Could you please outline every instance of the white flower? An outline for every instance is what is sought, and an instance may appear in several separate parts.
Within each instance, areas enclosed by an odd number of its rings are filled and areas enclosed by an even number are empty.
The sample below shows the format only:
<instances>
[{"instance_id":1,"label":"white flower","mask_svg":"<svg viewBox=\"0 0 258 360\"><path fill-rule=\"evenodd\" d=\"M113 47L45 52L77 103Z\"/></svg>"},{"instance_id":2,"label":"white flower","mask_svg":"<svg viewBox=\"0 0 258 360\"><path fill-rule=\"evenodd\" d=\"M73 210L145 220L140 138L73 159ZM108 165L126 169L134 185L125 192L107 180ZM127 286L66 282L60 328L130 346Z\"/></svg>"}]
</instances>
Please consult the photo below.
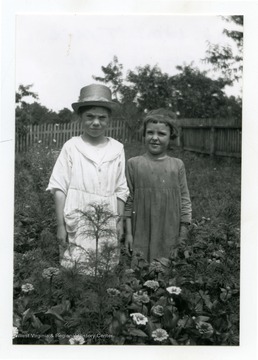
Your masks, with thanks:
<instances>
[{"instance_id":1,"label":"white flower","mask_svg":"<svg viewBox=\"0 0 258 360\"><path fill-rule=\"evenodd\" d=\"M133 296L133 301L137 303L148 303L150 300L149 295L148 297L147 293L134 293Z\"/></svg>"},{"instance_id":2,"label":"white flower","mask_svg":"<svg viewBox=\"0 0 258 360\"><path fill-rule=\"evenodd\" d=\"M128 269L126 269L125 272L126 275L130 275L134 273L134 270L130 268Z\"/></svg>"},{"instance_id":3,"label":"white flower","mask_svg":"<svg viewBox=\"0 0 258 360\"><path fill-rule=\"evenodd\" d=\"M13 339L16 338L19 332L18 328L13 326L12 335Z\"/></svg>"},{"instance_id":4,"label":"white flower","mask_svg":"<svg viewBox=\"0 0 258 360\"><path fill-rule=\"evenodd\" d=\"M150 265L150 271L154 271L158 273L161 272L159 273L164 273L164 269L161 264L161 263L158 262L154 260Z\"/></svg>"},{"instance_id":5,"label":"white flower","mask_svg":"<svg viewBox=\"0 0 258 360\"><path fill-rule=\"evenodd\" d=\"M152 332L152 336L154 340L154 341L158 341L161 342L167 339L169 335L168 334L164 329L159 328L157 329L156 330Z\"/></svg>"},{"instance_id":6,"label":"white flower","mask_svg":"<svg viewBox=\"0 0 258 360\"><path fill-rule=\"evenodd\" d=\"M69 343L73 345L81 345L85 343L85 341L83 337L84 336L79 335L75 335L69 339Z\"/></svg>"},{"instance_id":7,"label":"white flower","mask_svg":"<svg viewBox=\"0 0 258 360\"><path fill-rule=\"evenodd\" d=\"M54 140L52 141L56 143L57 140L56 139L52 139Z\"/></svg>"},{"instance_id":8,"label":"white flower","mask_svg":"<svg viewBox=\"0 0 258 360\"><path fill-rule=\"evenodd\" d=\"M34 288L32 284L28 283L25 284L21 286L22 291L26 293L31 291L35 289Z\"/></svg>"},{"instance_id":9,"label":"white flower","mask_svg":"<svg viewBox=\"0 0 258 360\"><path fill-rule=\"evenodd\" d=\"M132 320L138 325L146 325L148 321L148 318L143 315L144 314L138 313L133 313L129 315L134 319Z\"/></svg>"},{"instance_id":10,"label":"white flower","mask_svg":"<svg viewBox=\"0 0 258 360\"><path fill-rule=\"evenodd\" d=\"M108 287L107 292L110 296L118 296L120 293L120 291L114 288L109 288Z\"/></svg>"},{"instance_id":11,"label":"white flower","mask_svg":"<svg viewBox=\"0 0 258 360\"><path fill-rule=\"evenodd\" d=\"M164 310L163 306L159 305L155 305L157 306L153 306L152 309L153 314L159 316L163 316L164 314Z\"/></svg>"},{"instance_id":12,"label":"white flower","mask_svg":"<svg viewBox=\"0 0 258 360\"><path fill-rule=\"evenodd\" d=\"M60 270L58 268L54 267L51 267L44 269L42 273L42 277L44 278L48 278L49 279L53 277L54 276L58 275L60 272Z\"/></svg>"},{"instance_id":13,"label":"white flower","mask_svg":"<svg viewBox=\"0 0 258 360\"><path fill-rule=\"evenodd\" d=\"M157 281L151 280L147 280L143 285L154 290L157 290L159 287L159 282Z\"/></svg>"},{"instance_id":14,"label":"white flower","mask_svg":"<svg viewBox=\"0 0 258 360\"><path fill-rule=\"evenodd\" d=\"M43 140L38 140L38 143L41 143L42 141Z\"/></svg>"},{"instance_id":15,"label":"white flower","mask_svg":"<svg viewBox=\"0 0 258 360\"><path fill-rule=\"evenodd\" d=\"M214 331L212 325L208 323L203 321L199 321L198 323L197 321L196 327L199 332L203 335L208 337L212 335Z\"/></svg>"},{"instance_id":16,"label":"white flower","mask_svg":"<svg viewBox=\"0 0 258 360\"><path fill-rule=\"evenodd\" d=\"M180 287L172 286L165 289L171 294L179 295L181 292L182 291Z\"/></svg>"}]
</instances>

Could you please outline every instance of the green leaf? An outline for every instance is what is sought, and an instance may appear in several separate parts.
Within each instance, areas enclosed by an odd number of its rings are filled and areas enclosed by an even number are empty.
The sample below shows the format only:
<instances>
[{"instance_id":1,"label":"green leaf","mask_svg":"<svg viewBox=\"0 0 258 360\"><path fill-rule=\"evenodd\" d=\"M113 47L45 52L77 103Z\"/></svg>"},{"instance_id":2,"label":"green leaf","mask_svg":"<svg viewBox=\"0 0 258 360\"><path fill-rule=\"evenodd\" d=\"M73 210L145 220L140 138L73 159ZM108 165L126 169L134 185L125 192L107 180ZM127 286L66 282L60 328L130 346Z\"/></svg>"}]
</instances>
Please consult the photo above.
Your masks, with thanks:
<instances>
[{"instance_id":1,"label":"green leaf","mask_svg":"<svg viewBox=\"0 0 258 360\"><path fill-rule=\"evenodd\" d=\"M129 334L133 336L144 337L148 337L146 333L139 329L133 329L135 328L129 330Z\"/></svg>"},{"instance_id":2,"label":"green leaf","mask_svg":"<svg viewBox=\"0 0 258 360\"><path fill-rule=\"evenodd\" d=\"M25 322L31 317L33 313L31 309L29 307L28 309L24 311L23 316L23 317L22 321Z\"/></svg>"},{"instance_id":3,"label":"green leaf","mask_svg":"<svg viewBox=\"0 0 258 360\"><path fill-rule=\"evenodd\" d=\"M14 314L13 317L13 326L18 327L16 328L20 327L21 323L21 318L16 314Z\"/></svg>"},{"instance_id":4,"label":"green leaf","mask_svg":"<svg viewBox=\"0 0 258 360\"><path fill-rule=\"evenodd\" d=\"M35 329L40 330L41 330L41 329L43 325L39 319L33 314L32 317L32 324Z\"/></svg>"},{"instance_id":5,"label":"green leaf","mask_svg":"<svg viewBox=\"0 0 258 360\"><path fill-rule=\"evenodd\" d=\"M44 334L46 332L51 329L51 326L47 324L42 324L42 325L40 329L40 333Z\"/></svg>"},{"instance_id":6,"label":"green leaf","mask_svg":"<svg viewBox=\"0 0 258 360\"><path fill-rule=\"evenodd\" d=\"M140 312L141 308L141 305L137 305L136 303L133 303L126 308L128 309L135 310L139 312Z\"/></svg>"},{"instance_id":7,"label":"green leaf","mask_svg":"<svg viewBox=\"0 0 258 360\"><path fill-rule=\"evenodd\" d=\"M47 315L51 315L53 316L59 320L63 322L64 322L64 319L56 312L51 308L47 310L48 311L44 313Z\"/></svg>"},{"instance_id":8,"label":"green leaf","mask_svg":"<svg viewBox=\"0 0 258 360\"><path fill-rule=\"evenodd\" d=\"M116 317L122 325L126 323L127 322L127 318L124 312L119 311L118 310L115 314Z\"/></svg>"},{"instance_id":9,"label":"green leaf","mask_svg":"<svg viewBox=\"0 0 258 360\"><path fill-rule=\"evenodd\" d=\"M174 339L170 337L169 339L172 345L178 345L178 342Z\"/></svg>"},{"instance_id":10,"label":"green leaf","mask_svg":"<svg viewBox=\"0 0 258 360\"><path fill-rule=\"evenodd\" d=\"M162 265L166 267L170 267L171 263L171 260L168 259L164 257L160 258L154 260L158 261Z\"/></svg>"},{"instance_id":11,"label":"green leaf","mask_svg":"<svg viewBox=\"0 0 258 360\"><path fill-rule=\"evenodd\" d=\"M114 318L113 319L109 327L109 332L114 335L119 335L121 330L121 325L119 321L117 320L119 319Z\"/></svg>"},{"instance_id":12,"label":"green leaf","mask_svg":"<svg viewBox=\"0 0 258 360\"><path fill-rule=\"evenodd\" d=\"M196 304L195 309L196 312L199 313L203 311L203 302L200 302Z\"/></svg>"},{"instance_id":13,"label":"green leaf","mask_svg":"<svg viewBox=\"0 0 258 360\"><path fill-rule=\"evenodd\" d=\"M210 318L211 317L203 316L198 316L196 319L197 323L199 321L207 322Z\"/></svg>"},{"instance_id":14,"label":"green leaf","mask_svg":"<svg viewBox=\"0 0 258 360\"><path fill-rule=\"evenodd\" d=\"M189 258L190 256L189 251L187 250L185 250L184 253L185 258Z\"/></svg>"},{"instance_id":15,"label":"green leaf","mask_svg":"<svg viewBox=\"0 0 258 360\"><path fill-rule=\"evenodd\" d=\"M146 327L147 327L148 333L150 334L159 327L160 327L159 325L157 328L157 324L153 323L149 318L149 320ZM160 323L158 324L160 325Z\"/></svg>"}]
</instances>

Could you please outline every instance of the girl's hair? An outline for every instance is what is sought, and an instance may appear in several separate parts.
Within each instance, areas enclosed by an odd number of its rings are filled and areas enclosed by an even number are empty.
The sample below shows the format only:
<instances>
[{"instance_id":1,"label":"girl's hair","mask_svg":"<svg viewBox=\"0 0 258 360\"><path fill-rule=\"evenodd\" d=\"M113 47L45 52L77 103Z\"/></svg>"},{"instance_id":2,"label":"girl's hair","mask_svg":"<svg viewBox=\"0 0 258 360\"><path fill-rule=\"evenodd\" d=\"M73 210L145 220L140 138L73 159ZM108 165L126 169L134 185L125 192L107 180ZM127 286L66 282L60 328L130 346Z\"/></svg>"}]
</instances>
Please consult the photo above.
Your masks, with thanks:
<instances>
[{"instance_id":1,"label":"girl's hair","mask_svg":"<svg viewBox=\"0 0 258 360\"><path fill-rule=\"evenodd\" d=\"M99 106L88 105L84 106L81 106L78 110L77 114L80 116L81 114L87 110L89 110L95 107L102 107L107 110L109 117L111 117L112 113L111 109L108 108L104 106Z\"/></svg>"},{"instance_id":2,"label":"girl's hair","mask_svg":"<svg viewBox=\"0 0 258 360\"><path fill-rule=\"evenodd\" d=\"M170 139L174 139L178 137L179 133L178 129L174 121L176 118L176 114L169 110L167 109L162 108L154 110L148 112L143 121L143 137L145 137L147 124L150 123L163 123L170 127Z\"/></svg>"}]
</instances>

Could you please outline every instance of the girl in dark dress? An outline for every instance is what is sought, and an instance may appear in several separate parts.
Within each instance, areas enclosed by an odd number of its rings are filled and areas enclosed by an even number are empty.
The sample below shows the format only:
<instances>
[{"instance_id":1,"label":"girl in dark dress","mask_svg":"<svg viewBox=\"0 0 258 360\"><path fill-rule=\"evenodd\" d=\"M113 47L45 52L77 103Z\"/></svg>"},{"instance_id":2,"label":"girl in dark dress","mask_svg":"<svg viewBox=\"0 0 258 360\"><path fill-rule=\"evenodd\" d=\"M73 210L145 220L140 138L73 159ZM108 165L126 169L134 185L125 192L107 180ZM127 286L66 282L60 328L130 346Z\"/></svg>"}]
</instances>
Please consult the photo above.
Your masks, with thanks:
<instances>
[{"instance_id":1,"label":"girl in dark dress","mask_svg":"<svg viewBox=\"0 0 258 360\"><path fill-rule=\"evenodd\" d=\"M186 238L187 228L191 221L191 203L187 183L184 164L180 159L171 157L166 154L171 140L178 136L178 132L170 112L164 109L157 109L149 112L145 118L143 126L146 148L146 152L144 155L130 158L127 165L127 180L130 191L130 195L125 207L126 227L125 245L127 251L138 250L142 251L146 260L150 262L155 258L164 257L168 257L175 254L176 249L181 240Z\"/></svg>"}]
</instances>

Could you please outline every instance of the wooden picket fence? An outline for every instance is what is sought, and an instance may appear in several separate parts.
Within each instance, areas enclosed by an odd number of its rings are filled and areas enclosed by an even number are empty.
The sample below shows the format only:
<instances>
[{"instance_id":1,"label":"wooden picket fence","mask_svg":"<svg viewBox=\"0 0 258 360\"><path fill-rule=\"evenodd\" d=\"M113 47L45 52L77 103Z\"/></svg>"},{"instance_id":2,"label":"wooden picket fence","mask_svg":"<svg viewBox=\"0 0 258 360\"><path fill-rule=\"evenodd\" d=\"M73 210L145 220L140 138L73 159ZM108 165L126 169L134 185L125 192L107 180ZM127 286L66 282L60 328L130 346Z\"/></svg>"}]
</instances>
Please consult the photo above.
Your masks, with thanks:
<instances>
[{"instance_id":1,"label":"wooden picket fence","mask_svg":"<svg viewBox=\"0 0 258 360\"><path fill-rule=\"evenodd\" d=\"M28 125L25 134L21 135L17 133L16 134L15 148L17 152L27 151L32 145L41 143L45 146L60 148L67 140L74 136L79 136L82 132L82 126L80 122L70 122L72 123L54 124ZM141 136L139 132L133 132L129 127L122 119L116 119L111 121L107 130L106 131L106 135L114 138L123 143L130 143L133 141L141 141Z\"/></svg>"},{"instance_id":2,"label":"wooden picket fence","mask_svg":"<svg viewBox=\"0 0 258 360\"><path fill-rule=\"evenodd\" d=\"M235 121L216 120L208 119L181 119L176 121L179 128L180 135L171 145L180 147L185 150L219 156L241 157L241 138L242 128L240 123ZM30 125L27 128L26 134L22 135L16 134L16 152L20 152L27 151L32 145L41 143L45 146L60 149L65 142L73 136L77 136L82 133L82 128L80 122L73 122L62 124L52 124ZM143 141L140 131L132 131L124 120L118 119L113 119L106 133L106 135L114 138L123 143L129 143Z\"/></svg>"},{"instance_id":3,"label":"wooden picket fence","mask_svg":"<svg viewBox=\"0 0 258 360\"><path fill-rule=\"evenodd\" d=\"M241 157L241 147L242 129L238 127L230 126L225 127L223 126L211 126L213 127L206 126L200 127L186 126L181 128L180 141L180 146L185 150L197 152L207 154L219 156Z\"/></svg>"}]
</instances>

